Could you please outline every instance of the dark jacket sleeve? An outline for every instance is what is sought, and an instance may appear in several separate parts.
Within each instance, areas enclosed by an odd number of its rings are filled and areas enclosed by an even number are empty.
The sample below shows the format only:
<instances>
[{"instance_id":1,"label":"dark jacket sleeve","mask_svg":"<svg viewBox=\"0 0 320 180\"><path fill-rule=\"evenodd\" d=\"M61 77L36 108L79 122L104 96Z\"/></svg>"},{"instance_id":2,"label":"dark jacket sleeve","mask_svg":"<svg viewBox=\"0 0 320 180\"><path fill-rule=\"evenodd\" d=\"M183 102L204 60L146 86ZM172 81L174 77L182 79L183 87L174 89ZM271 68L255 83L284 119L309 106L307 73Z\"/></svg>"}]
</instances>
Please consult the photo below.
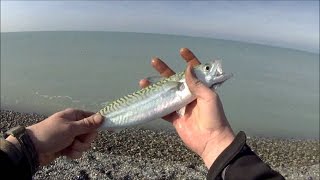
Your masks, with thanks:
<instances>
[{"instance_id":1,"label":"dark jacket sleeve","mask_svg":"<svg viewBox=\"0 0 320 180\"><path fill-rule=\"evenodd\" d=\"M228 180L259 180L263 179L274 180L284 180L283 176L277 172L271 169L271 167L262 161L250 148L246 143L246 137L245 133L241 131L236 137L232 143L223 151L212 165L209 170L207 177L208 180L221 180L225 179Z\"/></svg>"},{"instance_id":2,"label":"dark jacket sleeve","mask_svg":"<svg viewBox=\"0 0 320 180\"><path fill-rule=\"evenodd\" d=\"M0 165L1 177L5 179L20 180L27 180L32 179L32 175L30 170L30 166L25 156L16 148L11 144L9 142L5 142L5 140L1 140L0 155Z\"/></svg>"}]
</instances>

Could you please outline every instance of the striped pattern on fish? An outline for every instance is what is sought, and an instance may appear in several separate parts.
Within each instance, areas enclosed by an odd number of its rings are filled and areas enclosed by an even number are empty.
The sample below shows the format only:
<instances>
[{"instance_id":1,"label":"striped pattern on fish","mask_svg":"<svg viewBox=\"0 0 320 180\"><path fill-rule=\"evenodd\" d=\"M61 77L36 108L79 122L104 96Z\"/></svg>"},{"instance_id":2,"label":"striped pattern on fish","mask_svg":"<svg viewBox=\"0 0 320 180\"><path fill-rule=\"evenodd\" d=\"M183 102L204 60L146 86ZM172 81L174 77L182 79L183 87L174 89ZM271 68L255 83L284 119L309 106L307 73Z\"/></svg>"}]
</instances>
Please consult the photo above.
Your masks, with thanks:
<instances>
[{"instance_id":1,"label":"striped pattern on fish","mask_svg":"<svg viewBox=\"0 0 320 180\"><path fill-rule=\"evenodd\" d=\"M103 123L100 129L119 128L140 124L146 122L165 116L184 107L195 99L189 90L185 81L184 72L181 72L161 80L133 93L120 98L110 103L98 112L105 118ZM192 69L197 78L209 87L213 87L214 84L218 85L232 76L229 74L223 74L220 61L212 61L214 62L199 65Z\"/></svg>"}]
</instances>

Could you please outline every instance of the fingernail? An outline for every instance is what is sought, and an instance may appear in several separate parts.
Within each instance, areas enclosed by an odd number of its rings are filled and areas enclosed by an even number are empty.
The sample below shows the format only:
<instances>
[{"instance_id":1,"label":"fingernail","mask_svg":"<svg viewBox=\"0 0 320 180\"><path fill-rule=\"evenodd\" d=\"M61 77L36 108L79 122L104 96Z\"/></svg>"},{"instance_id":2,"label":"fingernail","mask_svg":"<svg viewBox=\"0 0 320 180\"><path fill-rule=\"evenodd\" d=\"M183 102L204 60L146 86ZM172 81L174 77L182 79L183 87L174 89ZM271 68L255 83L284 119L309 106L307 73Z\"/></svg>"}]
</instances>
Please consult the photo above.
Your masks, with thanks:
<instances>
[{"instance_id":1,"label":"fingernail","mask_svg":"<svg viewBox=\"0 0 320 180\"><path fill-rule=\"evenodd\" d=\"M186 50L188 48L180 48L180 52L182 52Z\"/></svg>"}]
</instances>

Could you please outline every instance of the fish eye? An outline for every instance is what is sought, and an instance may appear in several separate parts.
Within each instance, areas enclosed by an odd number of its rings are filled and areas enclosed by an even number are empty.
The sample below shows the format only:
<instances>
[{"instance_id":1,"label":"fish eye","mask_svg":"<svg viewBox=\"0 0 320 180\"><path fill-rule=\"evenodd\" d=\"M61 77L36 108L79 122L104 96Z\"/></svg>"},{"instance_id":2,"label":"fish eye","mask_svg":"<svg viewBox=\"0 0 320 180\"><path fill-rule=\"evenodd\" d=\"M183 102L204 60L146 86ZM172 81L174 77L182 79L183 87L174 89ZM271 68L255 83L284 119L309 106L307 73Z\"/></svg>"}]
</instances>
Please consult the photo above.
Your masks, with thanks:
<instances>
[{"instance_id":1,"label":"fish eye","mask_svg":"<svg viewBox=\"0 0 320 180\"><path fill-rule=\"evenodd\" d=\"M210 66L209 65L205 65L204 68L205 71L209 71L210 70Z\"/></svg>"}]
</instances>

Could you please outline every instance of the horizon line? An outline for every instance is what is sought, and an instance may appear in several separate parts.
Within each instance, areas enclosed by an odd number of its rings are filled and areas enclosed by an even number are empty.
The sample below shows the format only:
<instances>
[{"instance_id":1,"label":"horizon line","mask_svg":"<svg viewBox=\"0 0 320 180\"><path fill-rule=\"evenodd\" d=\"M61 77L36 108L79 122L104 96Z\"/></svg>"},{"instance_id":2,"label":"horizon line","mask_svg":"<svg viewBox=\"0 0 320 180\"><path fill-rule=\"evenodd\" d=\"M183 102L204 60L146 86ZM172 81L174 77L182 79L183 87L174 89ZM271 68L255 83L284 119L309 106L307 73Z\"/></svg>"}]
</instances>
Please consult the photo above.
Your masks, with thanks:
<instances>
[{"instance_id":1,"label":"horizon line","mask_svg":"<svg viewBox=\"0 0 320 180\"><path fill-rule=\"evenodd\" d=\"M93 30L28 30L26 31L0 31L1 35L3 33L23 33L28 32L26 33L39 32L98 32L127 33L147 34L157 35L174 36L187 37L196 38L211 39L216 40L229 41L239 43L245 43L255 45L265 46L275 48L280 48L285 49L298 51L320 55L320 49L312 49L314 50L308 49L300 49L292 47L288 47L279 45L274 45L266 43L260 42L254 42L241 40L229 39L218 38L214 37L206 36L188 35L172 34L165 33L145 32L123 31L110 31L104 30L106 31L100 30L95 31Z\"/></svg>"}]
</instances>

